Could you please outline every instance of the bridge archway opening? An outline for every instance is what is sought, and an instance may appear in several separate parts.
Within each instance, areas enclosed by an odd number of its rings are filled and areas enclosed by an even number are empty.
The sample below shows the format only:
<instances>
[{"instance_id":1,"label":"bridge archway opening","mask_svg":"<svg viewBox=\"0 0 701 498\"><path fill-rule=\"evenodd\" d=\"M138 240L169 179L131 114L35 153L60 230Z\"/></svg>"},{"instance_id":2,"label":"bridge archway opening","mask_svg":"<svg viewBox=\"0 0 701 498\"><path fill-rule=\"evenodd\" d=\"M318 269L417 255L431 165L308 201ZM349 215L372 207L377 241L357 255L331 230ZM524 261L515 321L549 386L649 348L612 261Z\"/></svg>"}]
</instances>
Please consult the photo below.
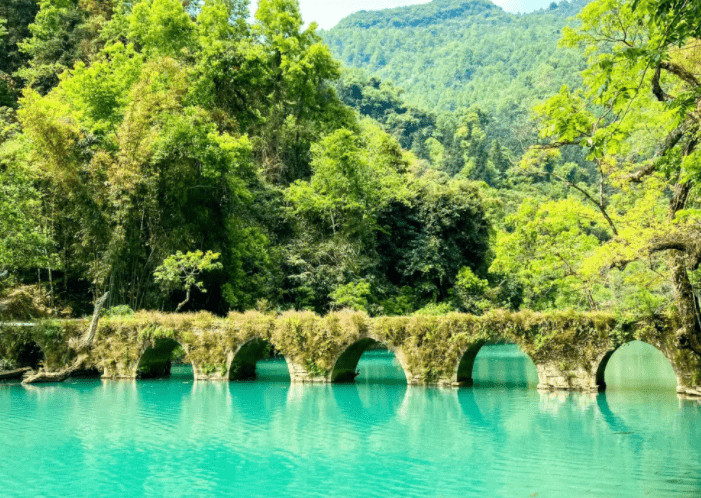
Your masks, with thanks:
<instances>
[{"instance_id":1,"label":"bridge archway opening","mask_svg":"<svg viewBox=\"0 0 701 498\"><path fill-rule=\"evenodd\" d=\"M289 369L285 357L278 351L274 347L270 342L262 339L253 339L240 347L234 356L229 369L229 379L238 381L243 380L258 380L284 382L289 382L290 378Z\"/></svg>"},{"instance_id":2,"label":"bridge archway opening","mask_svg":"<svg viewBox=\"0 0 701 498\"><path fill-rule=\"evenodd\" d=\"M671 363L659 349L645 342L636 340L624 344L606 354L598 366L596 380L599 390L612 390L616 391L627 390L677 390L677 378Z\"/></svg>"},{"instance_id":3,"label":"bridge archway opening","mask_svg":"<svg viewBox=\"0 0 701 498\"><path fill-rule=\"evenodd\" d=\"M41 362L45 359L44 353L40 346L35 341L30 341L21 345L18 351L17 360L17 367L22 368L29 367L36 370Z\"/></svg>"},{"instance_id":4,"label":"bridge archway opening","mask_svg":"<svg viewBox=\"0 0 701 498\"><path fill-rule=\"evenodd\" d=\"M137 376L142 379L149 379L166 378L171 377L172 374L178 377L189 378L193 378L192 367L186 360L186 355L184 350L178 342L172 339L166 338L156 340L154 345L145 350L140 359L137 369Z\"/></svg>"},{"instance_id":5,"label":"bridge archway opening","mask_svg":"<svg viewBox=\"0 0 701 498\"><path fill-rule=\"evenodd\" d=\"M371 338L365 338L357 341L349 346L339 357L334 366L331 377L331 381L337 383L356 383L407 384L405 373L394 353L385 345Z\"/></svg>"},{"instance_id":6,"label":"bridge archway opening","mask_svg":"<svg viewBox=\"0 0 701 498\"><path fill-rule=\"evenodd\" d=\"M516 345L502 342L496 343L479 342L470 347L463 355L457 369L457 382L465 386L482 386L521 387L534 387L538 385L538 374L536 366L530 357Z\"/></svg>"}]
</instances>

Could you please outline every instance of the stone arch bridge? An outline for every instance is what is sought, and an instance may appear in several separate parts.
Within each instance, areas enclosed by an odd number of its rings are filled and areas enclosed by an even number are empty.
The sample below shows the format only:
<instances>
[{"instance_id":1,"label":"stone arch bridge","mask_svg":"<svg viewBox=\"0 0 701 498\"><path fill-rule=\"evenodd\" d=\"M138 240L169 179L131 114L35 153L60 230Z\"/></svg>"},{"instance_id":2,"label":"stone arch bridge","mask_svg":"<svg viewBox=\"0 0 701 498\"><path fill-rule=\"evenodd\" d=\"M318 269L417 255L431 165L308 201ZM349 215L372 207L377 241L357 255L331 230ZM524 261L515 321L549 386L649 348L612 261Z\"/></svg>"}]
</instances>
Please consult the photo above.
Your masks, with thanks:
<instances>
[{"instance_id":1,"label":"stone arch bridge","mask_svg":"<svg viewBox=\"0 0 701 498\"><path fill-rule=\"evenodd\" d=\"M470 386L475 359L482 345L498 343L516 343L536 365L539 377L539 389L591 391L605 390L604 371L613 351L627 342L639 340L655 346L669 361L677 375L677 391L683 394L701 396L701 358L690 351L676 348L674 319L663 317L633 318L600 313L555 312L547 313L495 311L482 316L455 313L442 316L380 317L371 319L363 313L345 310L322 316L309 312L287 312L279 315L254 312L234 313L222 319L207 313L169 314L142 312L126 316L101 318L95 343L83 367L108 379L130 379L167 374L175 354L192 365L195 379L202 381L238 380L255 377L255 363L268 354L284 355L292 382L353 382L359 359L365 350L378 344L392 351L403 369L409 385ZM87 320L51 320L38 322L31 327L20 324L0 324L0 364L17 372L36 367L37 350L41 351L41 369L57 371L72 362L76 356L71 346L87 327ZM28 351L33 351L33 365L24 365Z\"/></svg>"}]
</instances>

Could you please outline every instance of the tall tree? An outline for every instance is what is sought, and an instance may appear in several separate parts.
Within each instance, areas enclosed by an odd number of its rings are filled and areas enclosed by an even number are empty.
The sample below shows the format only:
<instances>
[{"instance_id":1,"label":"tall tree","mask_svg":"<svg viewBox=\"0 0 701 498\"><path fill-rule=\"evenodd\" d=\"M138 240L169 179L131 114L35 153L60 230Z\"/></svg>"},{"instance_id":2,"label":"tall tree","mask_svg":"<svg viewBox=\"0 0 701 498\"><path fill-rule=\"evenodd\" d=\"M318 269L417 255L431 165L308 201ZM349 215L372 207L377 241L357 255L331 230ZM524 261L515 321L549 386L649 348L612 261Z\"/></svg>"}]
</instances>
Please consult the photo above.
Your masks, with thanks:
<instances>
[{"instance_id":1,"label":"tall tree","mask_svg":"<svg viewBox=\"0 0 701 498\"><path fill-rule=\"evenodd\" d=\"M631 198L640 190L662 191L668 199L668 214L664 222L633 223L625 219L618 223L606 200L607 188L602 183L601 196L583 191L584 198L597 207L610 226L615 238L603 249L602 266L623 267L633 260L660 252L669 252L669 262L679 326L677 333L678 345L701 354L701 314L690 276L701 265L701 222L698 193L701 170L699 159L698 140L701 123L697 111L701 101L701 83L697 76L701 69L698 39L701 35L701 4L682 0L597 0L585 8L580 16L581 29L566 31L564 45L585 47L591 55L588 68L584 74L587 91L582 96L565 89L539 110L543 116L543 136L550 138L553 145L580 144L598 165L602 179L608 179L622 194Z\"/></svg>"},{"instance_id":2,"label":"tall tree","mask_svg":"<svg viewBox=\"0 0 701 498\"><path fill-rule=\"evenodd\" d=\"M261 131L265 144L260 150L261 159L268 177L278 182L287 183L310 175L310 144L320 138L323 131L337 128L350 123L351 117L344 107L340 106L329 83L340 75L340 67L318 35L316 23L312 23L304 30L298 2L294 0L261 0L256 11L256 18L267 49L266 63L271 71L270 80L271 84L264 125Z\"/></svg>"}]
</instances>

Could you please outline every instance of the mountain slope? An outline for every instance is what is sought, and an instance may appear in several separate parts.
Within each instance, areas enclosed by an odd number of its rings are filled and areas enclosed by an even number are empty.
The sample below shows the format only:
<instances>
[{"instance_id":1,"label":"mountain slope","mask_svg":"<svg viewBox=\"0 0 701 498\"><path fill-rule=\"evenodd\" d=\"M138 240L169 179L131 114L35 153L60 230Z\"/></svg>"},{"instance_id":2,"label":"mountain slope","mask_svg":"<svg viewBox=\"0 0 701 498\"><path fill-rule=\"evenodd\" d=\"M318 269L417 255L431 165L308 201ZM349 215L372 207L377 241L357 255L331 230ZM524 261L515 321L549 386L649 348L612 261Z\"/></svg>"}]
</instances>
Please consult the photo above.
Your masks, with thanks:
<instances>
[{"instance_id":1,"label":"mountain slope","mask_svg":"<svg viewBox=\"0 0 701 498\"><path fill-rule=\"evenodd\" d=\"M589 1L585 0L565 1L550 9L522 15L509 14L487 0L435 0L431 3L380 11L359 12L344 19L335 27L321 34L334 53L348 66L361 68L393 83L406 91L405 99L412 104L426 109L452 111L462 107L478 107L492 117L492 136L499 136L512 147L533 134L527 122L532 105L557 91L564 84L579 86L578 72L584 67L584 55L574 50L556 48L562 27L575 22L570 19Z\"/></svg>"}]
</instances>

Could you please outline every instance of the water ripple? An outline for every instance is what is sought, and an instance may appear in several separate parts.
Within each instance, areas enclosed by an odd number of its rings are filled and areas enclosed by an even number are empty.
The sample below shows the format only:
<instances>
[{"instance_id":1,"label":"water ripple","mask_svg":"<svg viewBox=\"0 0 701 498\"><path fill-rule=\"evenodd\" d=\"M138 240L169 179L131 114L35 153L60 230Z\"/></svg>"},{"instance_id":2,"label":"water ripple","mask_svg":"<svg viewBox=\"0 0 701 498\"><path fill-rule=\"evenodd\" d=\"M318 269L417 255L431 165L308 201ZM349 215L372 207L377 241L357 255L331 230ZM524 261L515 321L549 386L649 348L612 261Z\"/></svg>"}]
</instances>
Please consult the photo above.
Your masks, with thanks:
<instances>
[{"instance_id":1,"label":"water ripple","mask_svg":"<svg viewBox=\"0 0 701 498\"><path fill-rule=\"evenodd\" d=\"M0 496L15 497L163 497L275 496L290 497L385 497L389 496L607 498L648 496L664 498L701 496L701 404L679 401L672 393L542 394L527 388L479 387L472 389L424 389L389 383L328 386L292 386L283 382L199 383L180 375L166 381L112 382L89 380L39 388L0 384L0 451Z\"/></svg>"}]
</instances>

